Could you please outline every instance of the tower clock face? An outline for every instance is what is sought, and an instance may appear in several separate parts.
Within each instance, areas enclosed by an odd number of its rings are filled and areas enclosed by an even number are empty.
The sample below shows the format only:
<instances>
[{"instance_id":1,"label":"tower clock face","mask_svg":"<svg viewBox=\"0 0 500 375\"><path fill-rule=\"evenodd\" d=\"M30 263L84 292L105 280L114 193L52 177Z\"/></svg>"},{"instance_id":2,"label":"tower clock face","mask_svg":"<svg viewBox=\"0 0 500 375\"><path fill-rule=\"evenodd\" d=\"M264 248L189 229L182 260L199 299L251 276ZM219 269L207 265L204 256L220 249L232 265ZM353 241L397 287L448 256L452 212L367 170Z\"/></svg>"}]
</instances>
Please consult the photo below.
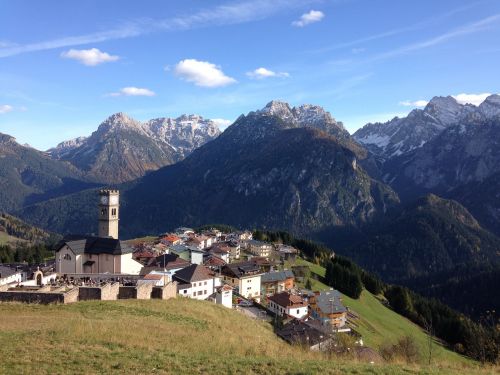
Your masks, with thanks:
<instances>
[{"instance_id":1,"label":"tower clock face","mask_svg":"<svg viewBox=\"0 0 500 375\"><path fill-rule=\"evenodd\" d=\"M118 196L114 196L116 195L110 197L110 204L114 205L118 204Z\"/></svg>"},{"instance_id":2,"label":"tower clock face","mask_svg":"<svg viewBox=\"0 0 500 375\"><path fill-rule=\"evenodd\" d=\"M106 196L102 196L101 199L101 203L104 204L108 204L108 197Z\"/></svg>"}]
</instances>

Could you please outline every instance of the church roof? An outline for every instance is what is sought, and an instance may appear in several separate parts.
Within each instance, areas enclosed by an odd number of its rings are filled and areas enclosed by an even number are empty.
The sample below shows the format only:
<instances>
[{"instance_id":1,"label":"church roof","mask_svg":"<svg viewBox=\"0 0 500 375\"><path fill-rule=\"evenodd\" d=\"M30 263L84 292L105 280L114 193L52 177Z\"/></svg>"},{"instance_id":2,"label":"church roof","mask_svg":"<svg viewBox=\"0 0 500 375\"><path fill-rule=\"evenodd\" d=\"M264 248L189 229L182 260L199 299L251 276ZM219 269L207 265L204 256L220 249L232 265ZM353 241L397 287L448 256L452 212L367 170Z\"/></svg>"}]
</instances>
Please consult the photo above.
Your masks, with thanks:
<instances>
[{"instance_id":1,"label":"church roof","mask_svg":"<svg viewBox=\"0 0 500 375\"><path fill-rule=\"evenodd\" d=\"M62 240L56 247L56 252L60 251L62 247L67 246L76 254L102 254L119 255L131 253L133 252L133 248L120 240L111 238L105 238L89 236L77 237L71 236Z\"/></svg>"}]
</instances>

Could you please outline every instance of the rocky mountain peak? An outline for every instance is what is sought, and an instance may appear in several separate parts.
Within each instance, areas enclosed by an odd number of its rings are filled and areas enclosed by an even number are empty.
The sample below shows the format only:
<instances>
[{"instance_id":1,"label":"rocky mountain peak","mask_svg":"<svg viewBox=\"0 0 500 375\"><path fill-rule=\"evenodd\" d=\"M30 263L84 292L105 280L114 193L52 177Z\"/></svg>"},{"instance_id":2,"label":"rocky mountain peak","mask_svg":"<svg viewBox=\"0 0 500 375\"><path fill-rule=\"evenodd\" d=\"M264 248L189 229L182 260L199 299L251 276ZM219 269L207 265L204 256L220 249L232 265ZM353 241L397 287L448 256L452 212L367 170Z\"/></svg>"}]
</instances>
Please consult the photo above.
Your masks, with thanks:
<instances>
[{"instance_id":1,"label":"rocky mountain peak","mask_svg":"<svg viewBox=\"0 0 500 375\"><path fill-rule=\"evenodd\" d=\"M342 123L335 120L330 113L320 106L309 104L305 104L298 107L291 107L288 103L276 100L273 100L266 105L263 109L257 111L256 113L262 115L269 115L278 117L284 121L288 126L295 127L312 127L342 138L348 138L349 134L344 128Z\"/></svg>"},{"instance_id":2,"label":"rocky mountain peak","mask_svg":"<svg viewBox=\"0 0 500 375\"><path fill-rule=\"evenodd\" d=\"M130 129L141 130L141 123L133 119L126 114L122 112L118 112L110 116L100 125L98 129L98 133L121 129Z\"/></svg>"},{"instance_id":3,"label":"rocky mountain peak","mask_svg":"<svg viewBox=\"0 0 500 375\"><path fill-rule=\"evenodd\" d=\"M4 145L16 143L16 139L15 138L11 136L6 134L0 133L0 144L6 144Z\"/></svg>"},{"instance_id":4,"label":"rocky mountain peak","mask_svg":"<svg viewBox=\"0 0 500 375\"><path fill-rule=\"evenodd\" d=\"M277 100L272 100L262 109L256 112L262 114L273 115L281 118L284 120L293 119L293 115L291 107L288 103Z\"/></svg>"},{"instance_id":5,"label":"rocky mountain peak","mask_svg":"<svg viewBox=\"0 0 500 375\"><path fill-rule=\"evenodd\" d=\"M445 126L452 124L458 121L461 112L464 106L460 104L451 96L447 96L445 97L436 97L432 98L425 108L423 113L429 114Z\"/></svg>"},{"instance_id":6,"label":"rocky mountain peak","mask_svg":"<svg viewBox=\"0 0 500 375\"><path fill-rule=\"evenodd\" d=\"M492 117L500 114L500 95L496 94L494 94L489 96L480 104L479 108L482 113L487 117Z\"/></svg>"}]
</instances>

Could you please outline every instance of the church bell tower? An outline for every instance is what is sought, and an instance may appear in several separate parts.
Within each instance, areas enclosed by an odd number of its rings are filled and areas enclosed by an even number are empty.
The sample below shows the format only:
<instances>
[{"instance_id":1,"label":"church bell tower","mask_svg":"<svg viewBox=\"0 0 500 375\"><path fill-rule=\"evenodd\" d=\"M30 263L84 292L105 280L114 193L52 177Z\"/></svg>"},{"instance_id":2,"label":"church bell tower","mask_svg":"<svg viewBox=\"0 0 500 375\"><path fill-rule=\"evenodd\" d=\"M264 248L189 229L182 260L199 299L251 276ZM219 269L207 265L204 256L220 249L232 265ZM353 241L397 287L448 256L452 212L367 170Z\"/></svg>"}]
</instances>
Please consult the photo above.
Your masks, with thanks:
<instances>
[{"instance_id":1,"label":"church bell tower","mask_svg":"<svg viewBox=\"0 0 500 375\"><path fill-rule=\"evenodd\" d=\"M99 211L98 236L102 238L111 238L118 239L119 213L119 190L114 190L104 189L99 191L99 203L98 207Z\"/></svg>"}]
</instances>

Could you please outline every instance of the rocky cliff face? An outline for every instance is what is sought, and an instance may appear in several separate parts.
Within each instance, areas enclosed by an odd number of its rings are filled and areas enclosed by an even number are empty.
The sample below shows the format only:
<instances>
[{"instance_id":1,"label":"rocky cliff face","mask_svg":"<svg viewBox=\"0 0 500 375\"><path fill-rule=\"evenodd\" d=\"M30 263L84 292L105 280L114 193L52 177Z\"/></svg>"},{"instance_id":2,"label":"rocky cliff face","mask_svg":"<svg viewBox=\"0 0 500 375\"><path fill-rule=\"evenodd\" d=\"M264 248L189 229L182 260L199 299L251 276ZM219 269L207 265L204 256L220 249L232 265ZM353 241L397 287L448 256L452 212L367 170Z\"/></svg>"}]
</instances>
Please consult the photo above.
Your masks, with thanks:
<instances>
[{"instance_id":1,"label":"rocky cliff face","mask_svg":"<svg viewBox=\"0 0 500 375\"><path fill-rule=\"evenodd\" d=\"M47 152L54 158L68 161L85 172L89 177L96 181L113 184L129 181L142 176L148 172L176 162L181 160L198 147L218 136L220 132L216 124L199 116L193 115L184 115L176 119L164 118L155 119L144 123L137 121L122 113L117 113L107 118L89 138L84 137L62 143Z\"/></svg>"}]
</instances>

